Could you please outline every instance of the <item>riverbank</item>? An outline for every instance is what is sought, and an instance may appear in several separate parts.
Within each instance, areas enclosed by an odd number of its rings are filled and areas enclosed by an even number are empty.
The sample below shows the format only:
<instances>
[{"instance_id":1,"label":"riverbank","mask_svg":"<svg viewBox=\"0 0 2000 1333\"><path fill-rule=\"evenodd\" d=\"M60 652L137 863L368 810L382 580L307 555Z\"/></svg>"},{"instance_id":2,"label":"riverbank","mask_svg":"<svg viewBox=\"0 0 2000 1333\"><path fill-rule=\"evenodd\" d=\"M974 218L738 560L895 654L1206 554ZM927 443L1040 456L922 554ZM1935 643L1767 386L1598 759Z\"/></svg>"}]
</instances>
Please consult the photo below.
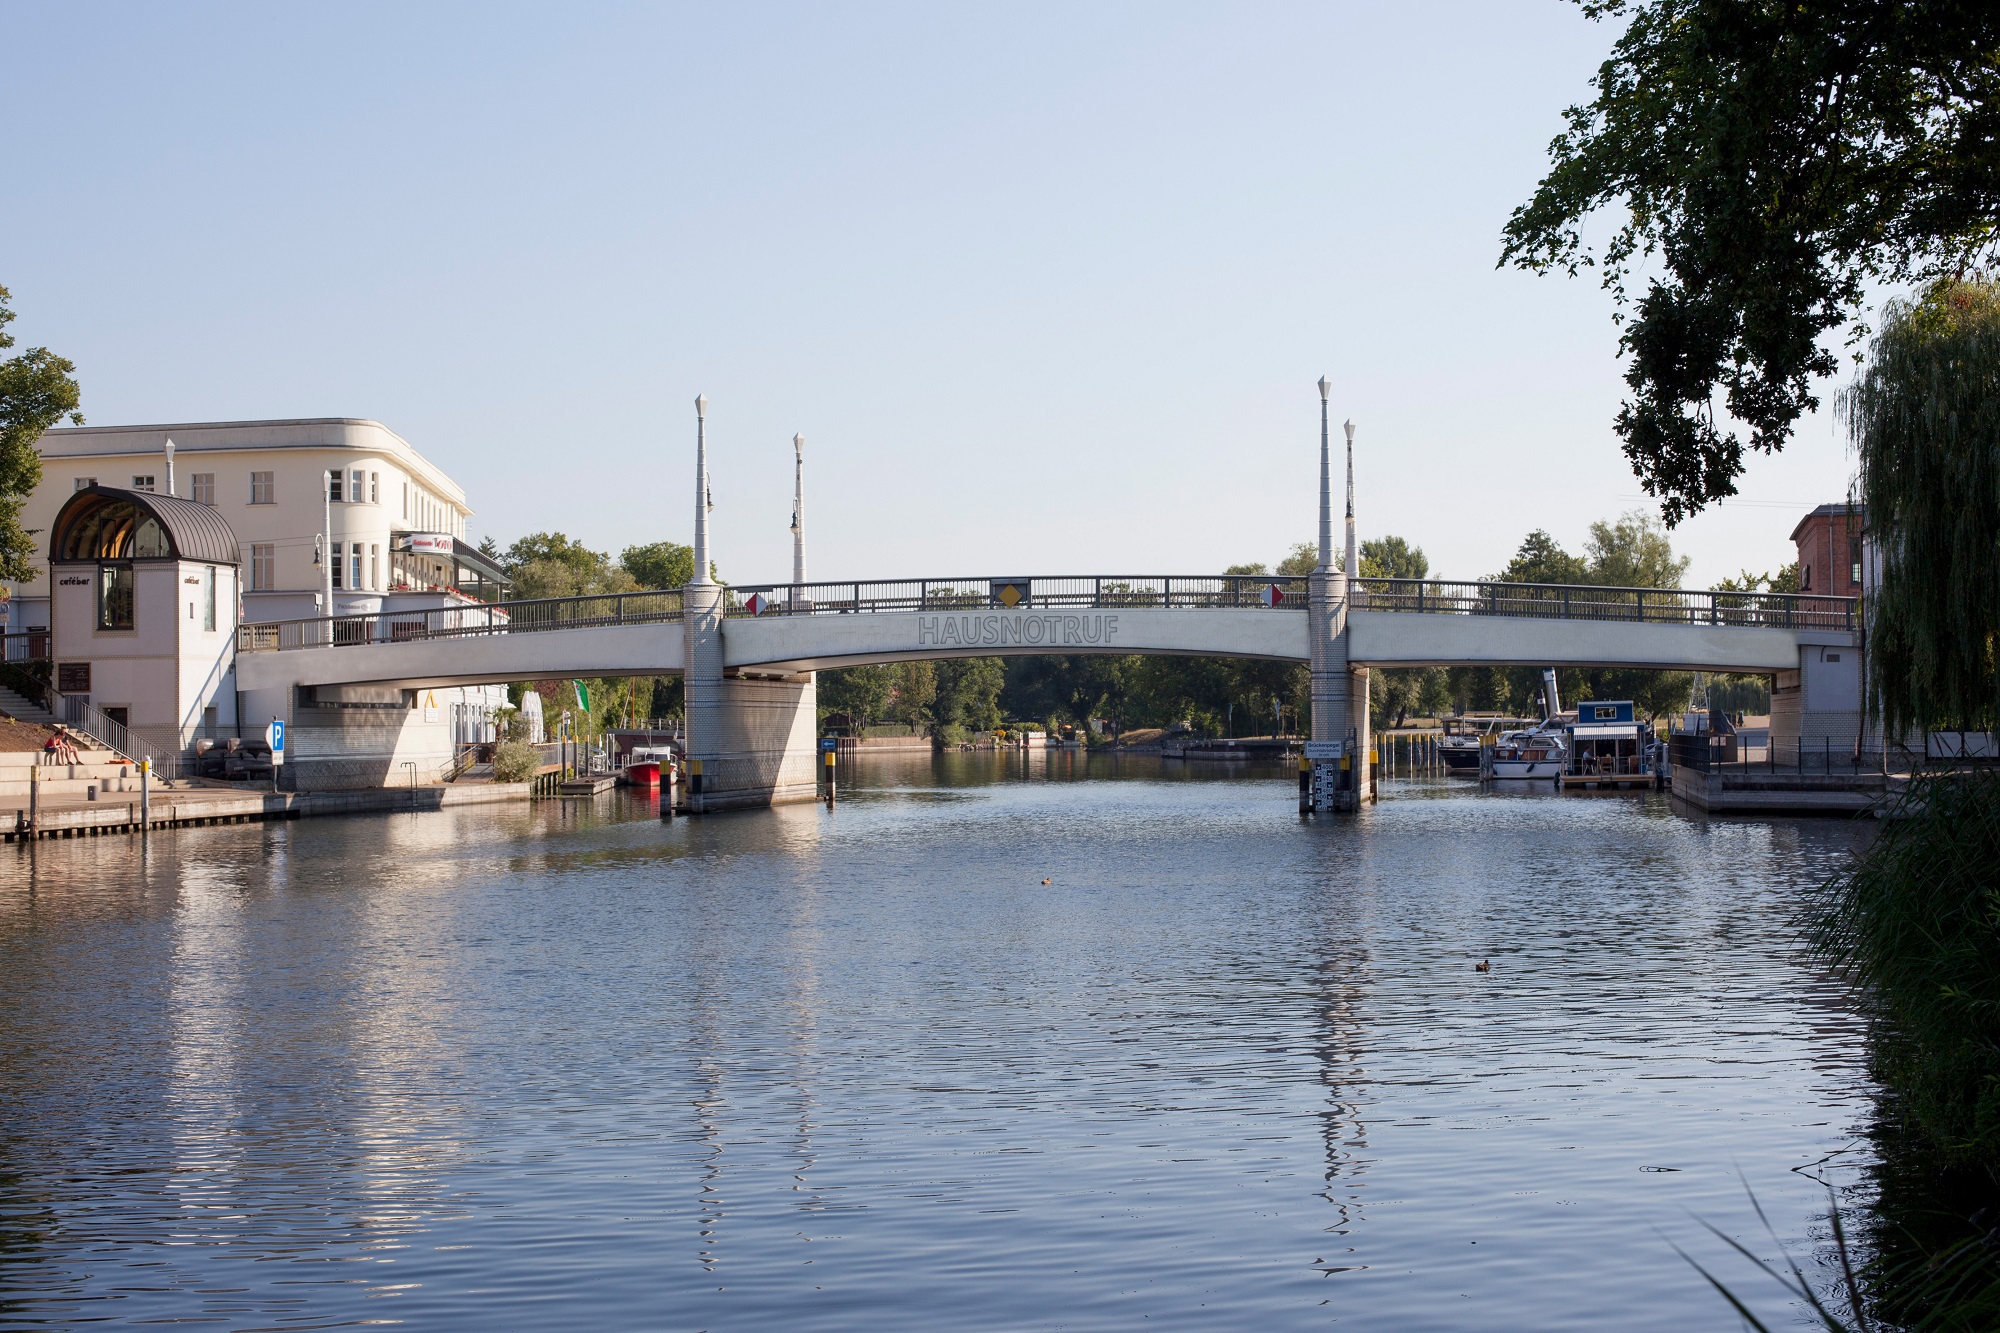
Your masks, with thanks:
<instances>
[{"instance_id":1,"label":"riverbank","mask_svg":"<svg viewBox=\"0 0 2000 1333\"><path fill-rule=\"evenodd\" d=\"M0 840L8 842L140 833L146 830L376 812L439 810L454 807L528 800L529 783L468 783L455 785L302 793L238 791L212 787L182 787L154 791L150 801L150 822L143 816L139 794L135 789L106 792L101 799L39 803L31 819L29 801L21 796L0 797Z\"/></svg>"}]
</instances>

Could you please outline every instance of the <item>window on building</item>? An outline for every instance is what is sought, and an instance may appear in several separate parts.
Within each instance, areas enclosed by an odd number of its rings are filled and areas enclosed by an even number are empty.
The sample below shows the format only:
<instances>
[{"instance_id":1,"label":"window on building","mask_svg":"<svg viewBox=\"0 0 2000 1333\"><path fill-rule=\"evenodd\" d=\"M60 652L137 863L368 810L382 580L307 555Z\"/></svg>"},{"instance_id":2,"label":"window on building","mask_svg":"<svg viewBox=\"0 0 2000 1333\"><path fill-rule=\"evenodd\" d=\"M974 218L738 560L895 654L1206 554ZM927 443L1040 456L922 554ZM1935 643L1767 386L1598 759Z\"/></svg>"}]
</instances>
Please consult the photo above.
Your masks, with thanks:
<instances>
[{"instance_id":1,"label":"window on building","mask_svg":"<svg viewBox=\"0 0 2000 1333\"><path fill-rule=\"evenodd\" d=\"M132 475L131 489L151 492L155 490L155 478L153 474Z\"/></svg>"},{"instance_id":2,"label":"window on building","mask_svg":"<svg viewBox=\"0 0 2000 1333\"><path fill-rule=\"evenodd\" d=\"M270 542L251 545L251 590L269 590L275 586L275 545Z\"/></svg>"},{"instance_id":3,"label":"window on building","mask_svg":"<svg viewBox=\"0 0 2000 1333\"><path fill-rule=\"evenodd\" d=\"M369 503L374 504L379 503L379 486L380 478L378 472L370 472L369 477Z\"/></svg>"},{"instance_id":4,"label":"window on building","mask_svg":"<svg viewBox=\"0 0 2000 1333\"><path fill-rule=\"evenodd\" d=\"M1862 581L1862 543L1860 537L1852 537L1850 541L1851 582L1858 587Z\"/></svg>"},{"instance_id":5,"label":"window on building","mask_svg":"<svg viewBox=\"0 0 2000 1333\"><path fill-rule=\"evenodd\" d=\"M381 590L380 571L380 544L371 544L369 558L369 585L372 589Z\"/></svg>"},{"instance_id":6,"label":"window on building","mask_svg":"<svg viewBox=\"0 0 2000 1333\"><path fill-rule=\"evenodd\" d=\"M341 472L337 470L330 470L327 474L328 498L331 502L338 503L343 502L343 481Z\"/></svg>"},{"instance_id":7,"label":"window on building","mask_svg":"<svg viewBox=\"0 0 2000 1333\"><path fill-rule=\"evenodd\" d=\"M192 478L192 498L196 501L213 507L215 503L215 473L193 473Z\"/></svg>"},{"instance_id":8,"label":"window on building","mask_svg":"<svg viewBox=\"0 0 2000 1333\"><path fill-rule=\"evenodd\" d=\"M407 522L410 518L411 513L410 500L410 488L407 481L402 484L402 501L401 512L403 520Z\"/></svg>"},{"instance_id":9,"label":"window on building","mask_svg":"<svg viewBox=\"0 0 2000 1333\"><path fill-rule=\"evenodd\" d=\"M363 543L356 542L351 545L351 577L349 586L357 591L367 586L363 583Z\"/></svg>"},{"instance_id":10,"label":"window on building","mask_svg":"<svg viewBox=\"0 0 2000 1333\"><path fill-rule=\"evenodd\" d=\"M253 471L250 475L250 504L275 504L275 494L274 473L270 471Z\"/></svg>"},{"instance_id":11,"label":"window on building","mask_svg":"<svg viewBox=\"0 0 2000 1333\"><path fill-rule=\"evenodd\" d=\"M343 544L336 542L331 544L330 557L330 571L331 587L340 590L343 586Z\"/></svg>"},{"instance_id":12,"label":"window on building","mask_svg":"<svg viewBox=\"0 0 2000 1333\"><path fill-rule=\"evenodd\" d=\"M133 566L127 564L100 564L98 570L97 627L101 630L128 630L134 628Z\"/></svg>"},{"instance_id":13,"label":"window on building","mask_svg":"<svg viewBox=\"0 0 2000 1333\"><path fill-rule=\"evenodd\" d=\"M366 498L365 479L365 474L362 470L356 469L350 472L349 496L352 503L362 503Z\"/></svg>"},{"instance_id":14,"label":"window on building","mask_svg":"<svg viewBox=\"0 0 2000 1333\"><path fill-rule=\"evenodd\" d=\"M74 490L80 491L96 485L98 480L94 477L77 477L74 483Z\"/></svg>"},{"instance_id":15,"label":"window on building","mask_svg":"<svg viewBox=\"0 0 2000 1333\"><path fill-rule=\"evenodd\" d=\"M204 631L213 632L217 626L217 571L215 566L206 566L204 570L202 591L203 607L202 627Z\"/></svg>"}]
</instances>

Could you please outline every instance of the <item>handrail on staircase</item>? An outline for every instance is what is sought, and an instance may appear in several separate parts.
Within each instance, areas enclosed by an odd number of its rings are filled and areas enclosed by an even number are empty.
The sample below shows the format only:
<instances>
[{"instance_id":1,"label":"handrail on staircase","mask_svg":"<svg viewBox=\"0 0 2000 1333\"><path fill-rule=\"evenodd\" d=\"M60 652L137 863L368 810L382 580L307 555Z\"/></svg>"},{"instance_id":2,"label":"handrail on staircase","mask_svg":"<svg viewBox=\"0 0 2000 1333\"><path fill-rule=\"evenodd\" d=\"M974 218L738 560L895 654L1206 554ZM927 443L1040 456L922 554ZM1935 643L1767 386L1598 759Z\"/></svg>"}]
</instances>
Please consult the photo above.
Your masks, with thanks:
<instances>
[{"instance_id":1,"label":"handrail on staircase","mask_svg":"<svg viewBox=\"0 0 2000 1333\"><path fill-rule=\"evenodd\" d=\"M129 728L104 714L101 709L81 699L72 699L51 688L47 692L45 705L57 724L82 733L127 761L132 763L149 762L154 773L164 779L181 777L188 761L185 755L163 753L156 747L133 734Z\"/></svg>"}]
</instances>

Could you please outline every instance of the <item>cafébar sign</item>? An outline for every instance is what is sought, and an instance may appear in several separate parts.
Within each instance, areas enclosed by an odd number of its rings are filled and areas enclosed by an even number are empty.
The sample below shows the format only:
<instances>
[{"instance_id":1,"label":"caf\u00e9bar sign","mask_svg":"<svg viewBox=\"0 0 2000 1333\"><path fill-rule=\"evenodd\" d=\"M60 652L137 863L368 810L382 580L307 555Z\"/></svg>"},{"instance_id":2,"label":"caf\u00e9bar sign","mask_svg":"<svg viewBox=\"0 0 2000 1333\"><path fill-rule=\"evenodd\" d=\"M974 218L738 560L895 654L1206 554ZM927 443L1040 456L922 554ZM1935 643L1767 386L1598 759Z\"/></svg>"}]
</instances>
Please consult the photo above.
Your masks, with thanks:
<instances>
[{"instance_id":1,"label":"caf\u00e9bar sign","mask_svg":"<svg viewBox=\"0 0 2000 1333\"><path fill-rule=\"evenodd\" d=\"M408 550L415 553L426 553L444 555L455 554L454 538L448 534L414 533L409 536Z\"/></svg>"}]
</instances>

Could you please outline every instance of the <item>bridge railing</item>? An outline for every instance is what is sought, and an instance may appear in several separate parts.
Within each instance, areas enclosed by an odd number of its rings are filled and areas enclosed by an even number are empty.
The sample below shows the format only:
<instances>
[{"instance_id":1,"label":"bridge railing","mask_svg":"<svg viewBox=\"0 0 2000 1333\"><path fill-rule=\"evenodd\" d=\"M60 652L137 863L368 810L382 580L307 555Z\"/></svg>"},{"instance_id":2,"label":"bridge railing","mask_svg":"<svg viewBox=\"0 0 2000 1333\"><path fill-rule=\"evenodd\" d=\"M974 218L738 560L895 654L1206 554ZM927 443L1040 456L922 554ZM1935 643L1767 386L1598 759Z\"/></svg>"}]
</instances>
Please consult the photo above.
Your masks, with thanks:
<instances>
[{"instance_id":1,"label":"bridge railing","mask_svg":"<svg viewBox=\"0 0 2000 1333\"><path fill-rule=\"evenodd\" d=\"M1306 605L1309 583L1304 577L1223 575L1219 576L1043 576L1017 579L973 578L828 582L751 586L729 589L724 612L731 616L1015 608L1023 609L1184 608L1266 608L1301 611Z\"/></svg>"},{"instance_id":2,"label":"bridge railing","mask_svg":"<svg viewBox=\"0 0 2000 1333\"><path fill-rule=\"evenodd\" d=\"M237 628L238 651L251 652L537 632L678 621L682 616L682 595L679 589L619 594L464 605L433 609L245 624Z\"/></svg>"},{"instance_id":3,"label":"bridge railing","mask_svg":"<svg viewBox=\"0 0 2000 1333\"><path fill-rule=\"evenodd\" d=\"M1371 578L1358 579L1354 608L1377 611L1479 615L1562 619L1617 620L1690 625L1781 628L1855 629L1856 599L1805 594L1716 592L1697 590Z\"/></svg>"},{"instance_id":4,"label":"bridge railing","mask_svg":"<svg viewBox=\"0 0 2000 1333\"><path fill-rule=\"evenodd\" d=\"M722 610L729 616L989 609L1304 609L1308 600L1308 578L1269 575L1095 576L969 578L828 582L725 588ZM1856 599L1812 595L1363 577L1353 589L1356 610L1750 627L1855 629ZM238 628L238 651L250 652L602 627L678 621L684 612L680 590L663 590L246 624Z\"/></svg>"}]
</instances>

